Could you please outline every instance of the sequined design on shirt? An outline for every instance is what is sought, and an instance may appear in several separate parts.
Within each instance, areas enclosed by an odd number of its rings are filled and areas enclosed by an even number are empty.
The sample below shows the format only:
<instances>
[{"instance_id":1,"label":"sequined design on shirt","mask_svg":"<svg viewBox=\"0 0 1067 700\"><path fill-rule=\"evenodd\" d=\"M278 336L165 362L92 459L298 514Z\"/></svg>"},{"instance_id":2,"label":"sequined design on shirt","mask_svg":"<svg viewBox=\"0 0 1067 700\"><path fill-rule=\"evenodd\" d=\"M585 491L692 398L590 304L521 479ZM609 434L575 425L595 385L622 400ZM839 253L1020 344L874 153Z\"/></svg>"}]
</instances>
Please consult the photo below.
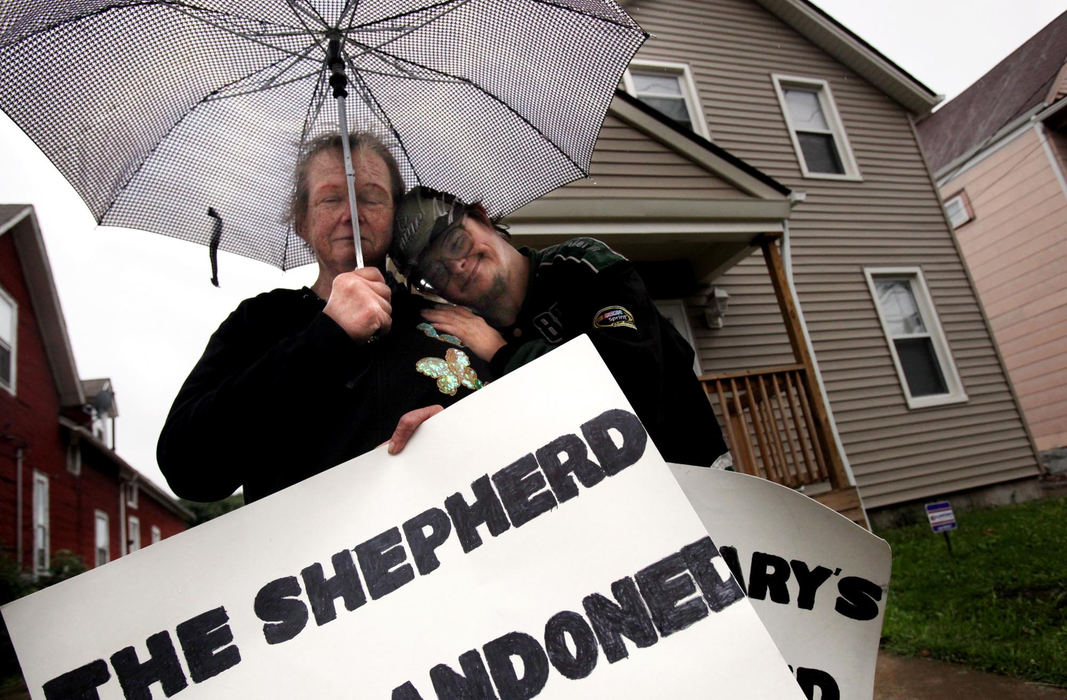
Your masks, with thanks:
<instances>
[{"instance_id":1,"label":"sequined design on shirt","mask_svg":"<svg viewBox=\"0 0 1067 700\"><path fill-rule=\"evenodd\" d=\"M483 386L474 369L470 367L470 359L463 351L449 348L446 353L444 359L432 357L423 358L417 361L416 368L419 372L437 380L437 387L441 392L450 396L454 396L461 385L473 391Z\"/></svg>"},{"instance_id":2,"label":"sequined design on shirt","mask_svg":"<svg viewBox=\"0 0 1067 700\"><path fill-rule=\"evenodd\" d=\"M416 327L429 337L462 347L463 343L458 337L450 334L440 334L430 323L419 323Z\"/></svg>"}]
</instances>

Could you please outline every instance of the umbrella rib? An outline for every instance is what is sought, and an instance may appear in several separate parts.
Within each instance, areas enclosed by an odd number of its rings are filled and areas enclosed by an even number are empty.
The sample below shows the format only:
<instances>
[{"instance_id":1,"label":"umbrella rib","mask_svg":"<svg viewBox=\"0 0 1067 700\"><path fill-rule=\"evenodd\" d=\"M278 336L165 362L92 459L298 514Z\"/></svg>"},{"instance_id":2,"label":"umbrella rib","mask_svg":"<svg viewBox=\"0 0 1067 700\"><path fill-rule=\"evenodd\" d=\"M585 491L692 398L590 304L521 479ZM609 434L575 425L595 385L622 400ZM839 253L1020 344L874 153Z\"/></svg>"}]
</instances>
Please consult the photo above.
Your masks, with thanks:
<instances>
[{"instance_id":1,"label":"umbrella rib","mask_svg":"<svg viewBox=\"0 0 1067 700\"><path fill-rule=\"evenodd\" d=\"M311 126L316 120L326 100L319 98L325 95L326 76L325 72L321 72L313 90L311 102L310 100L301 133L300 143L304 145L311 130Z\"/></svg>"},{"instance_id":2,"label":"umbrella rib","mask_svg":"<svg viewBox=\"0 0 1067 700\"><path fill-rule=\"evenodd\" d=\"M319 72L319 76L312 94L312 98L309 104L301 132L300 143L302 147L306 142L311 130L311 125L315 122L324 102L319 96L325 94L326 76L326 72ZM288 228L283 247L281 263L277 266L286 271L290 240ZM291 221L289 226L292 227Z\"/></svg>"},{"instance_id":3,"label":"umbrella rib","mask_svg":"<svg viewBox=\"0 0 1067 700\"><path fill-rule=\"evenodd\" d=\"M183 3L176 3L168 3L187 16L209 26L214 27L222 31L251 42L290 56L299 58L303 55L293 51L273 44L263 40L254 35L241 32L216 22L210 21L203 17L198 16L194 13L186 10Z\"/></svg>"},{"instance_id":4,"label":"umbrella rib","mask_svg":"<svg viewBox=\"0 0 1067 700\"><path fill-rule=\"evenodd\" d=\"M173 8L187 8L211 14L222 14L218 12L178 0L144 0L140 2L135 2L107 5L88 12L62 19L42 27L34 31L21 36L16 40L6 44L0 44L0 49L15 45L37 35L48 33L65 25L79 22L91 17L104 14L116 10L125 10L135 7L144 7L157 6ZM247 39L246 35L221 27L223 29ZM250 19L239 15L230 15L233 17L243 19ZM278 23L277 27L281 28L292 29ZM185 12L189 16L204 21L200 18ZM273 24L262 20L256 20L265 24Z\"/></svg>"},{"instance_id":5,"label":"umbrella rib","mask_svg":"<svg viewBox=\"0 0 1067 700\"><path fill-rule=\"evenodd\" d=\"M298 81L320 72L318 68L311 72L284 81L276 82L279 77L308 57L312 50L321 46L319 43L315 42L308 45L303 53L293 56L284 56L273 62L247 75L230 82L217 88L201 100L205 102L217 101L237 96L251 94ZM242 81L247 80L258 74L263 73L273 68L278 67L286 60L292 60L289 66L282 68L273 76L267 79L257 88L220 95L221 91Z\"/></svg>"},{"instance_id":6,"label":"umbrella rib","mask_svg":"<svg viewBox=\"0 0 1067 700\"><path fill-rule=\"evenodd\" d=\"M301 54L299 58L294 57L290 57L291 61L290 65L282 69L272 78L266 81L263 85L264 88L270 88L275 85L275 81L292 68L296 66L303 60L308 58L312 50L322 47L317 41L308 45L306 49ZM307 77L312 73L308 73L296 79L302 79ZM278 64L272 64L262 69L264 70ZM293 81L288 80L280 84L286 84ZM316 73L319 71L316 68Z\"/></svg>"},{"instance_id":7,"label":"umbrella rib","mask_svg":"<svg viewBox=\"0 0 1067 700\"><path fill-rule=\"evenodd\" d=\"M308 34L314 33L314 31L304 19L309 16L312 20L315 20L324 28L328 26L324 18L313 8L309 8L314 11L313 15L306 6L299 5L293 0L287 0L287 3L297 19Z\"/></svg>"},{"instance_id":8,"label":"umbrella rib","mask_svg":"<svg viewBox=\"0 0 1067 700\"><path fill-rule=\"evenodd\" d=\"M355 10L359 0L346 0L344 8L338 18L338 20L334 28L340 30L341 25L345 22L346 17L350 15L350 17L354 22L355 14ZM351 22L346 29L347 32L352 29L353 25Z\"/></svg>"},{"instance_id":9,"label":"umbrella rib","mask_svg":"<svg viewBox=\"0 0 1067 700\"><path fill-rule=\"evenodd\" d=\"M282 81L270 80L257 87L247 89L236 92L231 92L224 94L217 94L218 90L214 91L199 101L204 103L219 102L228 99L258 93L304 80L321 72L317 70Z\"/></svg>"},{"instance_id":10,"label":"umbrella rib","mask_svg":"<svg viewBox=\"0 0 1067 700\"><path fill-rule=\"evenodd\" d=\"M200 105L215 101L209 98L220 90L250 76L244 76L218 88L208 95L201 98L189 106L183 114L173 122L163 135L158 139L153 147L147 151L137 166L115 191L119 192L126 189L131 181L136 177L160 145L166 141L168 135L192 112ZM114 207L114 200L101 215L100 220ZM285 59L283 58L270 65L274 65Z\"/></svg>"},{"instance_id":11,"label":"umbrella rib","mask_svg":"<svg viewBox=\"0 0 1067 700\"><path fill-rule=\"evenodd\" d=\"M12 46L28 39L36 35L47 33L66 24L73 23L92 16L103 14L112 10L119 9L125 9L137 6L145 6L159 4L154 0L144 0L143 2L125 3L118 5L109 5L101 7L93 11L59 20L22 36L8 44L0 44L0 47Z\"/></svg>"},{"instance_id":12,"label":"umbrella rib","mask_svg":"<svg viewBox=\"0 0 1067 700\"><path fill-rule=\"evenodd\" d=\"M418 67L433 74L442 76L448 80L432 81L412 75L410 79L431 82L457 82L467 84L479 91L498 103L527 125L538 134L576 168L581 173L588 175L588 171L580 166L568 153L551 138L505 101L469 78L458 76L452 76L425 65L396 56L387 52L377 52L396 61Z\"/></svg>"},{"instance_id":13,"label":"umbrella rib","mask_svg":"<svg viewBox=\"0 0 1067 700\"><path fill-rule=\"evenodd\" d=\"M373 93L370 88L349 61L349 63L353 70L353 80L359 85L361 94L365 102L370 106L373 101L373 110L377 112L379 121L384 124L394 138L398 148L402 151L405 161L410 164L417 181L420 180L419 176L414 167L412 158L392 120L388 116L379 101L375 98Z\"/></svg>"},{"instance_id":14,"label":"umbrella rib","mask_svg":"<svg viewBox=\"0 0 1067 700\"><path fill-rule=\"evenodd\" d=\"M439 8L445 7L444 11L429 18L419 24L409 26L407 30L373 47L368 47L364 53L371 53L414 32L469 3L472 0L443 0L443 1L389 17L378 20L374 23L379 25L408 16L425 12ZM355 28L350 26L349 29Z\"/></svg>"},{"instance_id":15,"label":"umbrella rib","mask_svg":"<svg viewBox=\"0 0 1067 700\"><path fill-rule=\"evenodd\" d=\"M577 14L630 30L637 29L647 37L648 33L638 26L633 23L629 24L576 8L569 5L565 5L551 0L531 0L535 3L558 8L571 13Z\"/></svg>"},{"instance_id":16,"label":"umbrella rib","mask_svg":"<svg viewBox=\"0 0 1067 700\"><path fill-rule=\"evenodd\" d=\"M436 4L380 20L378 24L439 7L450 6L442 12L418 25L411 27L406 31L375 46L366 46L352 42L362 50L362 55L373 54L402 70L399 64L406 63L421 68L426 71L443 76L447 79L439 82L463 82L480 91L499 103L538 134L581 173L588 176L588 171L582 167L560 146L551 138L506 102L470 79L446 74L424 65L395 56L382 48L458 9L462 5L468 4L471 0L445 0ZM602 17L544 0L534 0L541 4L553 6L606 22L614 25L632 29L632 27ZM352 62L351 58L346 57L354 73L358 74L358 70ZM367 94L371 94L365 82L361 81ZM416 76L410 74L413 80L427 80Z\"/></svg>"}]
</instances>

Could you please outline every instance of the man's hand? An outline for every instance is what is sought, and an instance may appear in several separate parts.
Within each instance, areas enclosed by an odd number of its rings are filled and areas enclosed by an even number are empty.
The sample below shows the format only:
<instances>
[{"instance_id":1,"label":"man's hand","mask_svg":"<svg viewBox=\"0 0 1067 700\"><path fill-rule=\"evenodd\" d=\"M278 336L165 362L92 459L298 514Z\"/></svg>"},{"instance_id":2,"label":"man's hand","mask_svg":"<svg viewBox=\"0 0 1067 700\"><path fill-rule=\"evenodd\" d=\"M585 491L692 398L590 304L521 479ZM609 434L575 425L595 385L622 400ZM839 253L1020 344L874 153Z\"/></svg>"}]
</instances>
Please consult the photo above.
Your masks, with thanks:
<instances>
[{"instance_id":1,"label":"man's hand","mask_svg":"<svg viewBox=\"0 0 1067 700\"><path fill-rule=\"evenodd\" d=\"M424 421L443 410L443 406L439 405L430 406L410 411L401 417L395 430L388 442L388 454L395 455L402 451L418 427Z\"/></svg>"},{"instance_id":2,"label":"man's hand","mask_svg":"<svg viewBox=\"0 0 1067 700\"><path fill-rule=\"evenodd\" d=\"M323 313L333 319L356 342L368 342L374 335L387 333L391 326L391 292L381 271L374 267L364 267L351 272L343 273L334 278L330 295Z\"/></svg>"},{"instance_id":3,"label":"man's hand","mask_svg":"<svg viewBox=\"0 0 1067 700\"><path fill-rule=\"evenodd\" d=\"M488 362L506 342L503 337L482 318L464 307L452 306L439 306L433 309L422 310L422 316L440 332L450 334L455 336L482 360Z\"/></svg>"}]
</instances>

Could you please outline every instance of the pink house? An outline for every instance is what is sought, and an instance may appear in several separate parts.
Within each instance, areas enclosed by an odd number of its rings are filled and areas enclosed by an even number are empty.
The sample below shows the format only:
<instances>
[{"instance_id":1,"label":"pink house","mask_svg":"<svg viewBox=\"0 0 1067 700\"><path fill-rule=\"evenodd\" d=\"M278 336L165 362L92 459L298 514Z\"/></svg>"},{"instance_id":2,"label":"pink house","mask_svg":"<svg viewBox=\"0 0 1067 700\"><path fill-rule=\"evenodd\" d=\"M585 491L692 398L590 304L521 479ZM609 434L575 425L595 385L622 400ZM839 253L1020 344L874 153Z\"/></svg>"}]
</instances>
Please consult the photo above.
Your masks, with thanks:
<instances>
[{"instance_id":1,"label":"pink house","mask_svg":"<svg viewBox=\"0 0 1067 700\"><path fill-rule=\"evenodd\" d=\"M964 256L1017 393L1032 436L1046 463L1067 459L1067 287L1067 101L1067 18L1065 12L941 109L918 123L918 132Z\"/></svg>"}]
</instances>

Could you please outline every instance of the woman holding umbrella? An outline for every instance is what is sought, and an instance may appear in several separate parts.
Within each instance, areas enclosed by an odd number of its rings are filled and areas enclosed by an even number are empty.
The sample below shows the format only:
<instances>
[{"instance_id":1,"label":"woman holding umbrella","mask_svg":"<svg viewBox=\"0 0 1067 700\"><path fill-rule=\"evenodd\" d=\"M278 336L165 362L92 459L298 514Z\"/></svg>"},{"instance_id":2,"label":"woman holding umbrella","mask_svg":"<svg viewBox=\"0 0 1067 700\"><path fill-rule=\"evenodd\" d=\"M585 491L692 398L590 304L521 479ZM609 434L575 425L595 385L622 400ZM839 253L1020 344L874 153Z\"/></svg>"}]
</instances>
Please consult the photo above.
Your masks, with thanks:
<instances>
[{"instance_id":1,"label":"woman holding umbrella","mask_svg":"<svg viewBox=\"0 0 1067 700\"><path fill-rule=\"evenodd\" d=\"M392 241L394 212L404 185L392 153L371 133L357 133L349 141L355 162L359 233L366 267L356 269L356 256L340 135L332 134L311 142L297 166L290 215L295 230L315 253L319 273L313 285L300 290L278 289L242 302L212 336L205 351L178 394L160 436L157 452L158 463L176 495L195 500L219 500L243 486L246 502L258 499L392 440L401 448L414 424L478 388L489 376L488 365L466 351L455 338L439 336L420 316L420 304L385 272L385 258Z\"/></svg>"}]
</instances>

